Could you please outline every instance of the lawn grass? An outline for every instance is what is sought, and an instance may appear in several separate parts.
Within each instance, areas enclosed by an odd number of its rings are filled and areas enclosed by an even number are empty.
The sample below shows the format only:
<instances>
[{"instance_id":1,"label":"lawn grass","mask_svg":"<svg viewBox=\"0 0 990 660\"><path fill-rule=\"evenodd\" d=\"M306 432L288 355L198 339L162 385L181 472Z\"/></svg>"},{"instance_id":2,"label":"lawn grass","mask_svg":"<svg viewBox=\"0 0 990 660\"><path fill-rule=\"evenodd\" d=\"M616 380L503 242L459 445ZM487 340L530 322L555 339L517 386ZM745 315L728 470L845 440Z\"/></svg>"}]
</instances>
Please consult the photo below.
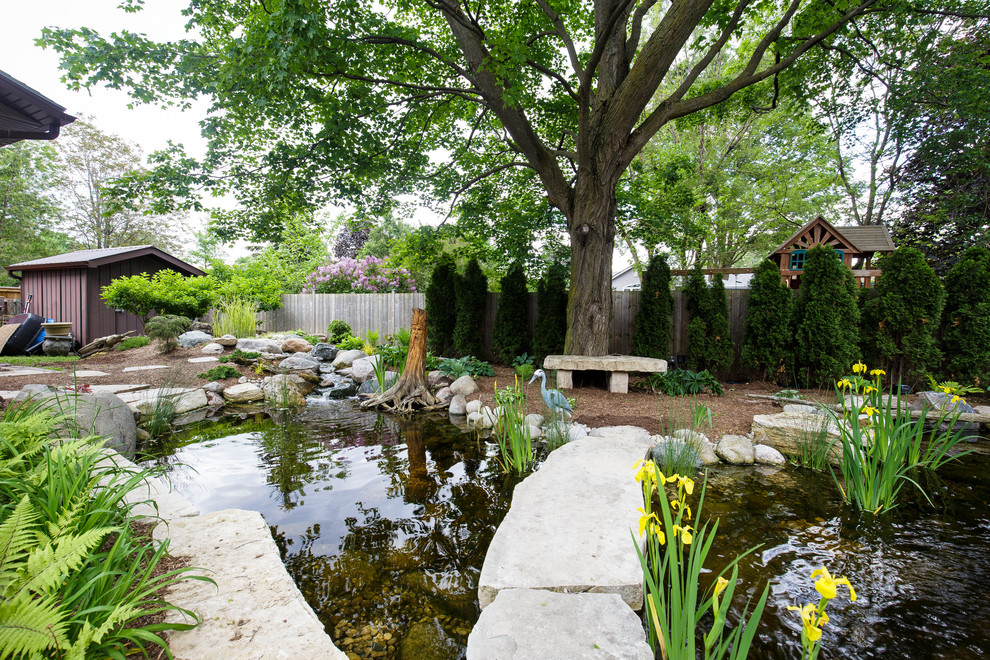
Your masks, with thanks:
<instances>
[{"instance_id":1,"label":"lawn grass","mask_svg":"<svg viewBox=\"0 0 990 660\"><path fill-rule=\"evenodd\" d=\"M79 356L4 356L0 357L0 363L22 366L37 366L50 363L63 362L74 362L80 360Z\"/></svg>"}]
</instances>

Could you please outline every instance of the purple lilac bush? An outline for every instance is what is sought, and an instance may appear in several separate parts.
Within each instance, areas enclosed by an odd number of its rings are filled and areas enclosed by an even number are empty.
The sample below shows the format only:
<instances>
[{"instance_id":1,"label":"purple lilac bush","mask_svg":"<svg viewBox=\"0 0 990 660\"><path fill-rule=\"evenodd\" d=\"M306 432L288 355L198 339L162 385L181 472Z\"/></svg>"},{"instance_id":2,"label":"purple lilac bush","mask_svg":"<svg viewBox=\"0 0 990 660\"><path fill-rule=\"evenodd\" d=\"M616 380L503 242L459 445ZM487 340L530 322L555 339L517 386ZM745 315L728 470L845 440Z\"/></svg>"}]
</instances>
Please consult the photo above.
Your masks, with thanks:
<instances>
[{"instance_id":1,"label":"purple lilac bush","mask_svg":"<svg viewBox=\"0 0 990 660\"><path fill-rule=\"evenodd\" d=\"M321 266L315 271L307 275L303 293L359 293L416 292L416 286L411 274L407 269L385 266L383 260L372 256L359 260L346 258L334 263Z\"/></svg>"}]
</instances>

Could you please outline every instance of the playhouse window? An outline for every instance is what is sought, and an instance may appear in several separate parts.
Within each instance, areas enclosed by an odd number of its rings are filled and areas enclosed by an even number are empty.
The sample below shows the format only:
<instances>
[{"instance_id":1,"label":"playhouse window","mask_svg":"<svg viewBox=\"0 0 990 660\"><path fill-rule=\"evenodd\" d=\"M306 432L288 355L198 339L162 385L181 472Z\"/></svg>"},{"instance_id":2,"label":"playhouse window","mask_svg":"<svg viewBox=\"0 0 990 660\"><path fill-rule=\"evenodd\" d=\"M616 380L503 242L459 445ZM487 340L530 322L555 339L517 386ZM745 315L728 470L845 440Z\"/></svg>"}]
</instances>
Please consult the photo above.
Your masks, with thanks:
<instances>
[{"instance_id":1,"label":"playhouse window","mask_svg":"<svg viewBox=\"0 0 990 660\"><path fill-rule=\"evenodd\" d=\"M803 270L803 268L805 261L807 250L793 250L790 255L790 270Z\"/></svg>"}]
</instances>

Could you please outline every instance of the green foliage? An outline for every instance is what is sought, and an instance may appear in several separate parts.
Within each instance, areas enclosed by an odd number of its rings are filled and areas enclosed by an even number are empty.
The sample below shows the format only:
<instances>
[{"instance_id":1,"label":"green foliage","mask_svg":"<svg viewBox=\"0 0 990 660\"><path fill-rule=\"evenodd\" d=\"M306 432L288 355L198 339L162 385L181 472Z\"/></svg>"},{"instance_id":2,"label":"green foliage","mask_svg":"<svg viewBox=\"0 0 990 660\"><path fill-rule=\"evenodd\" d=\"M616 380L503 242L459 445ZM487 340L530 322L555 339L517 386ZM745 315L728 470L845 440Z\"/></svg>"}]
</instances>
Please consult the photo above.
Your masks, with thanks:
<instances>
[{"instance_id":1,"label":"green foliage","mask_svg":"<svg viewBox=\"0 0 990 660\"><path fill-rule=\"evenodd\" d=\"M779 268L774 262L765 259L757 266L750 287L743 345L741 353L741 361L744 368L757 371L762 379L780 382L793 373L793 337L792 318L794 303L793 293L782 281Z\"/></svg>"},{"instance_id":2,"label":"green foliage","mask_svg":"<svg viewBox=\"0 0 990 660\"><path fill-rule=\"evenodd\" d=\"M847 367L859 359L858 338L859 309L856 302L857 286L850 270L839 260L831 246L814 246L807 253L794 315L797 342L796 361L800 379L807 384L818 385L838 379Z\"/></svg>"},{"instance_id":3,"label":"green foliage","mask_svg":"<svg viewBox=\"0 0 990 660\"><path fill-rule=\"evenodd\" d=\"M31 356L0 356L0 363L7 364L35 366L48 363L57 362L74 362L80 359L78 355L66 356L54 356L35 355Z\"/></svg>"},{"instance_id":4,"label":"green foliage","mask_svg":"<svg viewBox=\"0 0 990 660\"><path fill-rule=\"evenodd\" d=\"M214 312L215 316L212 326L213 336L218 337L229 334L239 338L247 338L254 337L257 332L257 308L253 301L243 298L230 298L220 302Z\"/></svg>"},{"instance_id":5,"label":"green foliage","mask_svg":"<svg viewBox=\"0 0 990 660\"><path fill-rule=\"evenodd\" d=\"M148 337L158 341L159 351L164 354L173 353L178 347L177 338L189 328L192 322L189 318L183 316L167 315L161 315L148 320L145 324L145 332Z\"/></svg>"},{"instance_id":6,"label":"green foliage","mask_svg":"<svg viewBox=\"0 0 990 660\"><path fill-rule=\"evenodd\" d=\"M539 281L537 289L537 313L533 341L533 351L540 362L548 355L558 355L563 353L567 324L566 312L567 308L569 269L562 262L554 262L547 269Z\"/></svg>"},{"instance_id":7,"label":"green foliage","mask_svg":"<svg viewBox=\"0 0 990 660\"><path fill-rule=\"evenodd\" d=\"M671 323L673 300L670 290L671 279L669 266L661 254L651 256L642 280L633 338L633 353L638 356L665 359L670 355Z\"/></svg>"},{"instance_id":8,"label":"green foliage","mask_svg":"<svg viewBox=\"0 0 990 660\"><path fill-rule=\"evenodd\" d=\"M936 340L944 299L942 284L919 250L907 247L899 247L890 255L879 260L877 266L883 273L863 306L861 325L864 352L870 361L881 365L895 382L917 384L925 373L936 368L942 358Z\"/></svg>"},{"instance_id":9,"label":"green foliage","mask_svg":"<svg viewBox=\"0 0 990 660\"><path fill-rule=\"evenodd\" d=\"M941 347L946 357L943 369L952 378L959 380L987 379L990 375L990 248L973 246L964 251L961 258L949 271L945 278L945 289L946 299L941 328Z\"/></svg>"},{"instance_id":10,"label":"green foliage","mask_svg":"<svg viewBox=\"0 0 990 660\"><path fill-rule=\"evenodd\" d=\"M151 278L145 274L118 278L102 289L101 298L108 307L123 310L134 314L146 321L153 311L163 315L176 315L197 318L206 313L215 303L215 284L211 277L186 277L167 269L156 272Z\"/></svg>"},{"instance_id":11,"label":"green foliage","mask_svg":"<svg viewBox=\"0 0 990 660\"><path fill-rule=\"evenodd\" d=\"M706 370L696 372L684 369L679 369L651 374L645 380L645 386L653 391L673 396L696 395L709 391L716 396L720 396L724 393L721 385L717 379Z\"/></svg>"},{"instance_id":12,"label":"green foliage","mask_svg":"<svg viewBox=\"0 0 990 660\"><path fill-rule=\"evenodd\" d=\"M327 328L328 342L335 345L346 337L351 336L352 332L350 325L343 321L338 319L334 319L329 323Z\"/></svg>"},{"instance_id":13,"label":"green foliage","mask_svg":"<svg viewBox=\"0 0 990 660\"><path fill-rule=\"evenodd\" d=\"M521 474L527 471L535 458L535 452L530 434L529 427L525 422L525 389L514 384L495 392L494 401L501 413L493 431L500 449L500 455L496 457L506 473L514 471Z\"/></svg>"},{"instance_id":14,"label":"green foliage","mask_svg":"<svg viewBox=\"0 0 990 660\"><path fill-rule=\"evenodd\" d=\"M231 354L219 357L219 362L224 363L230 361L234 362L238 364L246 365L254 363L257 359L261 357L261 352L245 351L236 347L235 349Z\"/></svg>"},{"instance_id":15,"label":"green foliage","mask_svg":"<svg viewBox=\"0 0 990 660\"><path fill-rule=\"evenodd\" d=\"M512 365L516 374L523 380L527 380L532 376L535 371L534 356L530 356L527 352L518 356L513 361Z\"/></svg>"},{"instance_id":16,"label":"green foliage","mask_svg":"<svg viewBox=\"0 0 990 660\"><path fill-rule=\"evenodd\" d=\"M509 364L515 356L528 351L530 344L527 313L527 282L525 273L520 262L515 262L500 282L501 290L493 330L493 352L498 360L504 364Z\"/></svg>"},{"instance_id":17,"label":"green foliage","mask_svg":"<svg viewBox=\"0 0 990 660\"><path fill-rule=\"evenodd\" d=\"M335 343L338 349L345 351L348 350L362 350L365 346L365 342L361 338L348 335L345 336Z\"/></svg>"},{"instance_id":18,"label":"green foliage","mask_svg":"<svg viewBox=\"0 0 990 660\"><path fill-rule=\"evenodd\" d=\"M210 369L197 375L197 377L210 381L215 381L224 380L232 378L239 378L242 374L236 369L225 364L223 364Z\"/></svg>"},{"instance_id":19,"label":"green foliage","mask_svg":"<svg viewBox=\"0 0 990 660\"><path fill-rule=\"evenodd\" d=\"M458 378L464 375L470 375L475 378L482 376L495 376L494 369L491 364L473 356L468 355L457 359L450 358L440 359L436 368L448 376L454 379Z\"/></svg>"},{"instance_id":20,"label":"green foliage","mask_svg":"<svg viewBox=\"0 0 990 660\"><path fill-rule=\"evenodd\" d=\"M451 355L454 348L454 335L457 318L457 305L452 303L456 300L457 290L457 275L455 262L451 255L443 253L432 273L425 294L425 307L428 319L427 332L427 349L439 355Z\"/></svg>"},{"instance_id":21,"label":"green foliage","mask_svg":"<svg viewBox=\"0 0 990 660\"><path fill-rule=\"evenodd\" d=\"M466 265L463 275L458 278L456 289L456 322L454 330L455 351L458 356L481 354L481 340L488 289L488 280L483 272L477 259L471 259Z\"/></svg>"},{"instance_id":22,"label":"green foliage","mask_svg":"<svg viewBox=\"0 0 990 660\"><path fill-rule=\"evenodd\" d=\"M148 345L151 341L149 337L145 335L141 335L133 337L129 337L120 342L115 348L118 351L123 351Z\"/></svg>"},{"instance_id":23,"label":"green foliage","mask_svg":"<svg viewBox=\"0 0 990 660\"><path fill-rule=\"evenodd\" d=\"M190 574L191 568L154 575L169 547L138 536L128 519L139 501L128 494L141 486L151 473L117 466L100 451L97 438L68 439L55 444L48 441L59 420L28 406L7 411L0 425L0 602L0 657L122 658L135 653L148 654L150 645L168 649L159 631L190 629L189 625L160 623L138 627L137 620L173 611L198 619L193 613L165 602L158 593Z\"/></svg>"},{"instance_id":24,"label":"green foliage","mask_svg":"<svg viewBox=\"0 0 990 660\"><path fill-rule=\"evenodd\" d=\"M731 365L733 357L733 345L730 335L728 315L724 284L720 277L714 278L711 287L707 286L700 268L696 265L689 277L686 290L687 302L690 318L689 329L688 364L691 369L705 369L715 372L728 369Z\"/></svg>"}]
</instances>

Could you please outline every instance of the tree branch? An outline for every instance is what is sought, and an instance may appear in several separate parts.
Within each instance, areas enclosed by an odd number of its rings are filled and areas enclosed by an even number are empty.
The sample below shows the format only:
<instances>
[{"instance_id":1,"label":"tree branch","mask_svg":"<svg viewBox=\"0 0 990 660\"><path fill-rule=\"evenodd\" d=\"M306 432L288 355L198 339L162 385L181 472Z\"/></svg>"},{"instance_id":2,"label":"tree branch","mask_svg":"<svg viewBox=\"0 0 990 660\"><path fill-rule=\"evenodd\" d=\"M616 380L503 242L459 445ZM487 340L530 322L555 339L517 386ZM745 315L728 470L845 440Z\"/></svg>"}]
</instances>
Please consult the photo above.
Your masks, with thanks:
<instances>
[{"instance_id":1,"label":"tree branch","mask_svg":"<svg viewBox=\"0 0 990 660\"><path fill-rule=\"evenodd\" d=\"M536 0L537 3L553 24L559 37L563 43L567 52L574 73L582 80L584 71L582 67L572 40L561 18L549 5L546 0Z\"/></svg>"},{"instance_id":2,"label":"tree branch","mask_svg":"<svg viewBox=\"0 0 990 660\"><path fill-rule=\"evenodd\" d=\"M631 28L630 35L626 43L626 57L627 61L633 61L641 37L642 21L651 8L656 4L657 0L646 0L634 12Z\"/></svg>"}]
</instances>

